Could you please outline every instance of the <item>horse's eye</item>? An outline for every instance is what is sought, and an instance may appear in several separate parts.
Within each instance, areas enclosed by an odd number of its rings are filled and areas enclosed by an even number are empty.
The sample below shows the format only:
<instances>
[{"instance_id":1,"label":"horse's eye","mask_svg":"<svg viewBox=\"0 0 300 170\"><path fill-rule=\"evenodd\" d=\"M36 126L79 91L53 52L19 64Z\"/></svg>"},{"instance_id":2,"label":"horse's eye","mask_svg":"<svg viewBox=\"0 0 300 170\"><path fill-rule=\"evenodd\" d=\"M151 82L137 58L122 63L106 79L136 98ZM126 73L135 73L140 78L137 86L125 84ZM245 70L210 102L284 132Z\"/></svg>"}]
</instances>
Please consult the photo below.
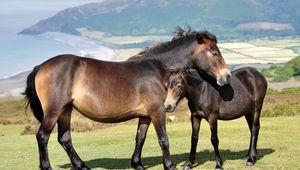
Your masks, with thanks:
<instances>
[{"instance_id":1,"label":"horse's eye","mask_svg":"<svg viewBox=\"0 0 300 170\"><path fill-rule=\"evenodd\" d=\"M216 51L211 51L211 54L215 56L219 55L218 54L218 52Z\"/></svg>"}]
</instances>

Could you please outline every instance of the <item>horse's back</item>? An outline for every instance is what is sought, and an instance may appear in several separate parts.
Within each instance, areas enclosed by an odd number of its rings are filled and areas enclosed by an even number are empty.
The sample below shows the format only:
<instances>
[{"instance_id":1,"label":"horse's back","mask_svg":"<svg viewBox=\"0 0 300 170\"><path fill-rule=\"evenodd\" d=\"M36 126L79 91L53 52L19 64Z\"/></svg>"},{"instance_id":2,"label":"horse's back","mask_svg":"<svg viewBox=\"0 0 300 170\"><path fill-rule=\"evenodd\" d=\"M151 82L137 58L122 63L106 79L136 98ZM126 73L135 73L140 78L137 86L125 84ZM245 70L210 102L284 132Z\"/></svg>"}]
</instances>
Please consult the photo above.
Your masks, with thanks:
<instances>
[{"instance_id":1,"label":"horse's back","mask_svg":"<svg viewBox=\"0 0 300 170\"><path fill-rule=\"evenodd\" d=\"M267 82L265 78L259 71L254 68L250 67L245 67L240 69L239 69L232 72L232 75L238 79L239 79L243 86L247 88L248 92L253 96L255 100L259 98L264 98L267 88Z\"/></svg>"}]
</instances>

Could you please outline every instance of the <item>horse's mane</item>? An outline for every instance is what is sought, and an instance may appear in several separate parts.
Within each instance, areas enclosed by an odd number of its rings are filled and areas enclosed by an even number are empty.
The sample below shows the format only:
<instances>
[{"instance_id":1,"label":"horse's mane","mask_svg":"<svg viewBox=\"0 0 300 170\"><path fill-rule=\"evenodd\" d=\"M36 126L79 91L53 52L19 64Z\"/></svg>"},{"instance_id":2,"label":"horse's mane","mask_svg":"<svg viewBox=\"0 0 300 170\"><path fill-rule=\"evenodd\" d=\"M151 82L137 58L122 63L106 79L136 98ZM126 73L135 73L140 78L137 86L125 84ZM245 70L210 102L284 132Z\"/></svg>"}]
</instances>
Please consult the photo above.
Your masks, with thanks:
<instances>
[{"instance_id":1,"label":"horse's mane","mask_svg":"<svg viewBox=\"0 0 300 170\"><path fill-rule=\"evenodd\" d=\"M186 46L186 44L192 43L195 39L196 41L196 34L199 34L205 38L213 41L217 43L217 39L216 36L205 30L203 31L195 31L189 26L184 27L184 28L177 26L174 31L175 35L172 39L171 41L163 42L154 44L154 45L147 47L136 55L131 57L131 58L135 58L144 56L148 56L158 54L160 54L170 50L171 49L179 46L182 45Z\"/></svg>"}]
</instances>

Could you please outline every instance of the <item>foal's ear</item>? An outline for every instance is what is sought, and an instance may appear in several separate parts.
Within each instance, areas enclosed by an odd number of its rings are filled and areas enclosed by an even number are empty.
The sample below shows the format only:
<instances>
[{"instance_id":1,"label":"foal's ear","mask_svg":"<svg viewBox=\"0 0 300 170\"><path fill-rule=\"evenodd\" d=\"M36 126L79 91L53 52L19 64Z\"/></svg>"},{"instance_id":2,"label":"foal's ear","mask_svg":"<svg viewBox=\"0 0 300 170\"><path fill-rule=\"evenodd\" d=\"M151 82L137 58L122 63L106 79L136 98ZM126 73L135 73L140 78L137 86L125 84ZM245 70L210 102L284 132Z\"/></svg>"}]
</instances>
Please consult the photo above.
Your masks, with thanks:
<instances>
[{"instance_id":1,"label":"foal's ear","mask_svg":"<svg viewBox=\"0 0 300 170\"><path fill-rule=\"evenodd\" d=\"M200 45L201 44L204 42L204 38L203 34L202 34L198 32L196 34L197 41Z\"/></svg>"}]
</instances>

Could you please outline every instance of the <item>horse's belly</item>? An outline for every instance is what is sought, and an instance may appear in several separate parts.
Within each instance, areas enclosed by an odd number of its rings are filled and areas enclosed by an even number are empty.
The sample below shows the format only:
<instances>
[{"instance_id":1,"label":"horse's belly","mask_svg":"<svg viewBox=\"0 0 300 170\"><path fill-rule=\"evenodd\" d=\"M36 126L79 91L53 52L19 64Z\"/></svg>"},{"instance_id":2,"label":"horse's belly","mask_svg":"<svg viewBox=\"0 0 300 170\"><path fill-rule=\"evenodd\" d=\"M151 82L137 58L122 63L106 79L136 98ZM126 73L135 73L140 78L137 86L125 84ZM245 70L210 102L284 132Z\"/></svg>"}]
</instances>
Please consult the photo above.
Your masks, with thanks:
<instances>
[{"instance_id":1,"label":"horse's belly","mask_svg":"<svg viewBox=\"0 0 300 170\"><path fill-rule=\"evenodd\" d=\"M76 109L77 110L85 116L93 120L105 123L111 123L120 122L135 118L139 116L147 116L146 111L143 105L143 104L132 103L130 102L124 102L126 101L121 102L116 98L114 99L104 98L97 98L97 99L85 96L85 97L80 98L76 98L73 100L73 104Z\"/></svg>"},{"instance_id":2,"label":"horse's belly","mask_svg":"<svg viewBox=\"0 0 300 170\"><path fill-rule=\"evenodd\" d=\"M237 102L222 102L220 103L219 114L219 119L222 120L229 120L236 119L242 116L247 112L249 111L249 109L252 105L252 104L251 100L241 100Z\"/></svg>"}]
</instances>

